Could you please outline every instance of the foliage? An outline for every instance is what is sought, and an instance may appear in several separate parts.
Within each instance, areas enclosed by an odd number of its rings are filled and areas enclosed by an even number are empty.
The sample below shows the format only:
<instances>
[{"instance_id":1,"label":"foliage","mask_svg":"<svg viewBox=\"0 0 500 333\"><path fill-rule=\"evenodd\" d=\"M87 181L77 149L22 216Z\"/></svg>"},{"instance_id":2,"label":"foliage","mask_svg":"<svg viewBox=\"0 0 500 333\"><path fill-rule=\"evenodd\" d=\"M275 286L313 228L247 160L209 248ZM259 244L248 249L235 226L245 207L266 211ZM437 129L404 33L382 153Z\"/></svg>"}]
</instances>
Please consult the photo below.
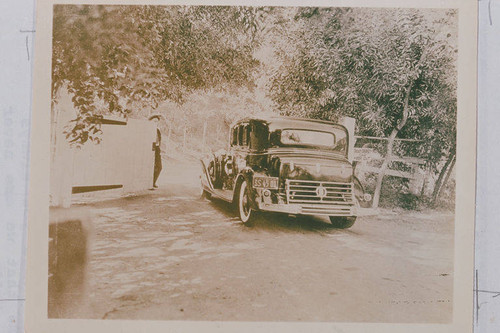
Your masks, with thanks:
<instances>
[{"instance_id":1,"label":"foliage","mask_svg":"<svg viewBox=\"0 0 500 333\"><path fill-rule=\"evenodd\" d=\"M227 148L228 135L231 124L237 120L250 115L260 114L266 111L265 103L259 95L257 89L250 90L244 87L229 93L214 91L207 91L203 94L193 94L186 97L184 103L165 102L158 107L157 111L164 115L165 121L161 121L161 129L164 134L167 155L172 155L173 149L181 154L188 152L192 155L198 155L212 151L216 151L223 148Z\"/></svg>"},{"instance_id":2,"label":"foliage","mask_svg":"<svg viewBox=\"0 0 500 333\"><path fill-rule=\"evenodd\" d=\"M186 95L201 89L223 89L230 85L249 86L253 84L252 71L258 64L251 54L257 43L255 36L259 28L256 19L260 14L257 9L248 7L180 6L89 6L55 5L54 10L52 79L52 97L55 104L61 88L65 87L72 96L78 115L68 133L71 142L84 143L88 140L98 140L100 127L97 115L112 113L126 116L141 108L148 107L156 108L162 101L169 100L181 103Z\"/></svg>"},{"instance_id":3,"label":"foliage","mask_svg":"<svg viewBox=\"0 0 500 333\"><path fill-rule=\"evenodd\" d=\"M297 12L295 20L302 29L290 38L297 38L303 46L291 56L283 57L283 66L275 74L271 87L272 97L283 114L306 115L313 118L334 119L341 115L351 116L357 119L359 134L387 137L403 118L405 98L408 93L408 118L403 127L399 129L398 137L424 140L424 145L401 147L402 153L424 158L434 166L455 146L456 110L456 12L447 10L348 8L303 8Z\"/></svg>"}]
</instances>

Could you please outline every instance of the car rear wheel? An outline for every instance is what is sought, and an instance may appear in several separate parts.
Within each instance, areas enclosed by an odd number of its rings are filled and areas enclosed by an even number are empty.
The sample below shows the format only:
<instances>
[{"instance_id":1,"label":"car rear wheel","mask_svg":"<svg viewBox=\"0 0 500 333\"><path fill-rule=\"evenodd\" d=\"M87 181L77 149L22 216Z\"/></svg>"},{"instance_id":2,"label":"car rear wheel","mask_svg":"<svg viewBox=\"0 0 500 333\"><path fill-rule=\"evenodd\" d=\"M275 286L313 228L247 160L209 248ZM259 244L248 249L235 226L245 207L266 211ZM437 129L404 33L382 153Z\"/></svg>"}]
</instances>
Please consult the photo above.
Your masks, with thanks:
<instances>
[{"instance_id":1,"label":"car rear wheel","mask_svg":"<svg viewBox=\"0 0 500 333\"><path fill-rule=\"evenodd\" d=\"M344 229L349 228L355 223L356 219L356 217L351 217L353 216L348 217L330 216L329 218L332 225L338 228Z\"/></svg>"},{"instance_id":2,"label":"car rear wheel","mask_svg":"<svg viewBox=\"0 0 500 333\"><path fill-rule=\"evenodd\" d=\"M255 219L256 212L251 206L250 190L245 179L244 179L239 188L238 199L238 211L240 219L244 224L248 226L252 225Z\"/></svg>"}]
</instances>

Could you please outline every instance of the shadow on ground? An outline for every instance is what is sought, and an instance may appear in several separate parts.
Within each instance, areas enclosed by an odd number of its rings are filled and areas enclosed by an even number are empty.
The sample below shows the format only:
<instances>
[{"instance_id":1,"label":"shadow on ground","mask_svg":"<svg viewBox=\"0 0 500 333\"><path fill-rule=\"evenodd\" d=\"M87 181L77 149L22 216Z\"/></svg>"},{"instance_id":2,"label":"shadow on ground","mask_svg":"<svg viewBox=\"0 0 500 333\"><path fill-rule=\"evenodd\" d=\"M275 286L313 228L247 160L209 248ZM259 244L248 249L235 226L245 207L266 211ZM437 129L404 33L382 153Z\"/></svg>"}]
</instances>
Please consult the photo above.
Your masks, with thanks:
<instances>
[{"instance_id":1,"label":"shadow on ground","mask_svg":"<svg viewBox=\"0 0 500 333\"><path fill-rule=\"evenodd\" d=\"M330 234L338 232L348 232L358 234L358 233L349 229L339 229L331 224L326 217L324 218L313 216L308 216L300 215L296 216L277 213L260 212L252 226L246 226L241 223L241 226L246 229L256 231L260 230L286 232L313 233L323 233ZM236 208L231 204L225 201L216 199L210 199L210 205L220 213L229 218L238 218L238 213ZM200 199L204 201L209 199Z\"/></svg>"}]
</instances>

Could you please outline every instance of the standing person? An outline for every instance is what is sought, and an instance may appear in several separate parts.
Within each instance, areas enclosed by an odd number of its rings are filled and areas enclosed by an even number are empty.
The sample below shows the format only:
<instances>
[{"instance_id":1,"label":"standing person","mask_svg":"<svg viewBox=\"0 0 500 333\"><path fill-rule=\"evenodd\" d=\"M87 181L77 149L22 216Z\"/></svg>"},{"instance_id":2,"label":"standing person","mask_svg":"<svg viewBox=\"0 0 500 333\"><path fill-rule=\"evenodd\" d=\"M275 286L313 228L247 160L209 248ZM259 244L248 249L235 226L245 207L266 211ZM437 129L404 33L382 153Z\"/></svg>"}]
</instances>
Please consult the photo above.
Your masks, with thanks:
<instances>
[{"instance_id":1,"label":"standing person","mask_svg":"<svg viewBox=\"0 0 500 333\"><path fill-rule=\"evenodd\" d=\"M154 167L153 176L153 189L155 189L159 187L156 183L162 169L161 152L161 133L159 127L160 116L158 115L154 115L149 118L149 120L151 120L155 122L156 126L156 140L153 144L153 148L152 148L155 153Z\"/></svg>"}]
</instances>

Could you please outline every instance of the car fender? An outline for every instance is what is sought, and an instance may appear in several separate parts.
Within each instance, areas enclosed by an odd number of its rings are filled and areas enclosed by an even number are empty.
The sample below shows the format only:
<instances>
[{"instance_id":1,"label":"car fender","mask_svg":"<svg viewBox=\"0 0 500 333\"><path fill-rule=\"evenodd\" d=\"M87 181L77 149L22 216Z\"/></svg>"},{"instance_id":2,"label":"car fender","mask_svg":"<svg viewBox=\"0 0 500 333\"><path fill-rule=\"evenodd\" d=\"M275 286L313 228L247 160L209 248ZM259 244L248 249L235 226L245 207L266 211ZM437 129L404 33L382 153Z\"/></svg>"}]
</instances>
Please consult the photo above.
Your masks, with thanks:
<instances>
[{"instance_id":1,"label":"car fender","mask_svg":"<svg viewBox=\"0 0 500 333\"><path fill-rule=\"evenodd\" d=\"M200 175L203 186L207 186L210 191L212 191L215 189L214 188L208 169L207 170L208 164L211 161L207 160L202 160L204 159L200 160L202 168L202 174Z\"/></svg>"},{"instance_id":2,"label":"car fender","mask_svg":"<svg viewBox=\"0 0 500 333\"><path fill-rule=\"evenodd\" d=\"M354 195L355 195L357 200L361 207L365 208L369 208L371 206L371 202L372 198L370 194L366 192L364 187L359 179L355 176L353 176L353 180L354 188L358 188L359 189L361 193L357 193L359 194L357 196L355 190Z\"/></svg>"},{"instance_id":3,"label":"car fender","mask_svg":"<svg viewBox=\"0 0 500 333\"><path fill-rule=\"evenodd\" d=\"M201 160L202 165L207 181L210 185L210 189L212 190L216 188L220 188L222 183L221 174L221 160L223 155L219 152L212 152Z\"/></svg>"}]
</instances>

